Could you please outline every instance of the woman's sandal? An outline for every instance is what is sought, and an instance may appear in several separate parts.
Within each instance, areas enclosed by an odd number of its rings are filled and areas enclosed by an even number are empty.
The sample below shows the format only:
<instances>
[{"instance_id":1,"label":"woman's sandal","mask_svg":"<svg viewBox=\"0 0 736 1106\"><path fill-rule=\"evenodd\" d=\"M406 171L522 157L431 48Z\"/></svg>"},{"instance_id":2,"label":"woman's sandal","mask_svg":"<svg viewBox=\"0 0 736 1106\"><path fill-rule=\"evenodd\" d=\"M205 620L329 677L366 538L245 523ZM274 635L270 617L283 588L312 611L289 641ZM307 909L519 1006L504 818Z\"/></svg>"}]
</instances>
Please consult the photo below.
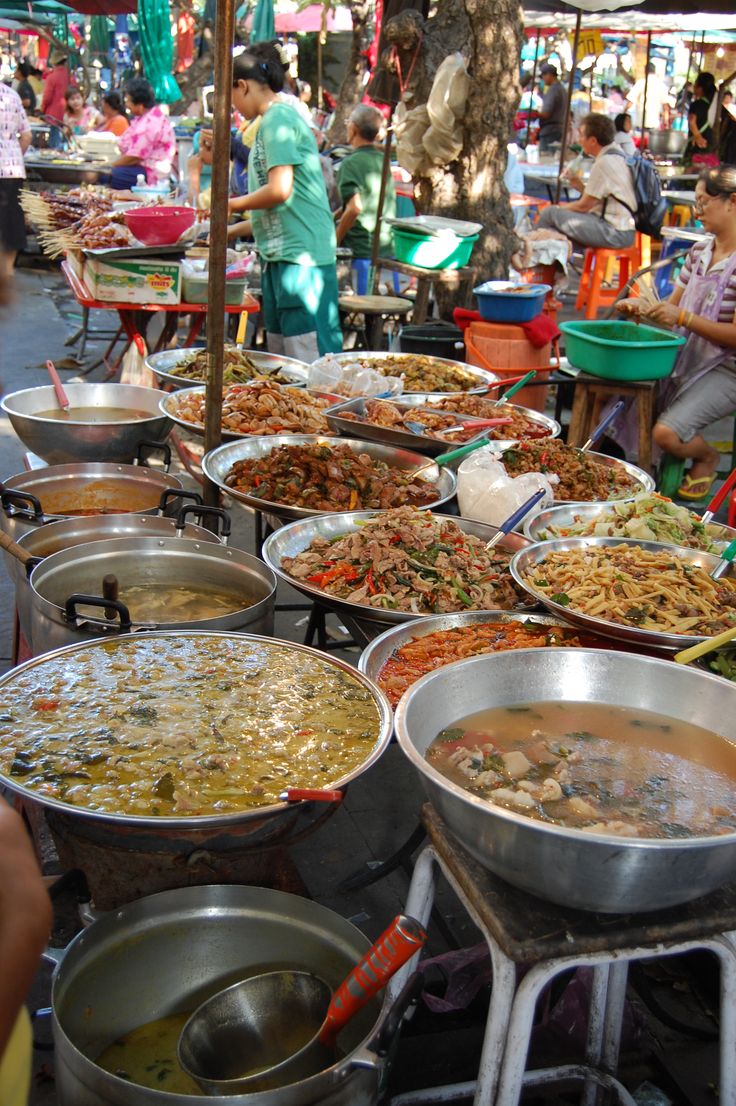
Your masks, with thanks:
<instances>
[{"instance_id":1,"label":"woman's sandal","mask_svg":"<svg viewBox=\"0 0 736 1106\"><path fill-rule=\"evenodd\" d=\"M714 473L709 475L697 478L693 478L689 475L685 475L681 484L677 491L677 497L688 500L697 501L706 498L716 478L716 474Z\"/></svg>"}]
</instances>

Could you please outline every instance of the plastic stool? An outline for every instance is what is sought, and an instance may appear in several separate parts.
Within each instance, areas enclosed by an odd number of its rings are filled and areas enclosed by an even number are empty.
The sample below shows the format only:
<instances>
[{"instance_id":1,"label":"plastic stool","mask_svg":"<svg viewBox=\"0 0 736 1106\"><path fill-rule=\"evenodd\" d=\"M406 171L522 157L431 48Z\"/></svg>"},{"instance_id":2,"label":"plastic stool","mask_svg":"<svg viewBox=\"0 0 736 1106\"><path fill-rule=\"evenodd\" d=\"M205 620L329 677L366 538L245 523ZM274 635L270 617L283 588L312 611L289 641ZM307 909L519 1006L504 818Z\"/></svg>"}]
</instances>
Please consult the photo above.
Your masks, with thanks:
<instances>
[{"instance_id":1,"label":"plastic stool","mask_svg":"<svg viewBox=\"0 0 736 1106\"><path fill-rule=\"evenodd\" d=\"M581 278L576 303L576 311L585 307L585 319L595 319L599 309L613 303L632 275L640 266L640 253L638 244L623 249L607 248L590 248L586 250L584 268ZM602 284L605 277L608 263L619 262L618 284L614 287L603 289Z\"/></svg>"}]
</instances>

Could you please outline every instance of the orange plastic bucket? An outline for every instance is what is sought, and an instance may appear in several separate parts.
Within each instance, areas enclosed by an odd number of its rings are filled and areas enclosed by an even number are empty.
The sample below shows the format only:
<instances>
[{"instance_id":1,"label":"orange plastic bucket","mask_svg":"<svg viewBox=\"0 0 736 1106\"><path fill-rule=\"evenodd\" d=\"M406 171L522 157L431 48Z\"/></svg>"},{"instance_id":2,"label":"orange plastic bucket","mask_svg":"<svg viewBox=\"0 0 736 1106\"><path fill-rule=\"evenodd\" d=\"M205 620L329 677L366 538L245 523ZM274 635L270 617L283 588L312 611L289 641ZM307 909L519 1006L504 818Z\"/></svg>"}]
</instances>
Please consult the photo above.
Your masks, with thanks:
<instances>
[{"instance_id":1,"label":"orange plastic bucket","mask_svg":"<svg viewBox=\"0 0 736 1106\"><path fill-rule=\"evenodd\" d=\"M517 376L533 368L537 370L537 381L546 380L554 369L551 363L551 342L540 348L535 347L527 338L522 327L511 324L496 324L473 321L467 327L464 333L467 363L492 371L499 378ZM540 412L544 411L549 388L536 385L523 387L514 397L513 402Z\"/></svg>"}]
</instances>

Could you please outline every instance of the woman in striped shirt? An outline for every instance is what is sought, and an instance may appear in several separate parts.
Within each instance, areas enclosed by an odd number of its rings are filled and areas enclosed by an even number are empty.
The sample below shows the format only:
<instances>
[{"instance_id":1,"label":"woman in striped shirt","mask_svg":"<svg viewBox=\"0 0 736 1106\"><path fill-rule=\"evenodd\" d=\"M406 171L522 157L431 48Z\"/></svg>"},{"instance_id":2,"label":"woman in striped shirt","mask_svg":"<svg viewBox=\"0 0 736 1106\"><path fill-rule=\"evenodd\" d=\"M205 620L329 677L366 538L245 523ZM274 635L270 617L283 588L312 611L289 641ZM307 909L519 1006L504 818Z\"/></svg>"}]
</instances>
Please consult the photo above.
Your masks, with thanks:
<instances>
[{"instance_id":1,"label":"woman in striped shirt","mask_svg":"<svg viewBox=\"0 0 736 1106\"><path fill-rule=\"evenodd\" d=\"M665 381L659 397L659 414L653 432L654 441L665 452L692 463L677 494L683 498L697 501L706 497L714 480L719 458L718 452L706 442L701 433L708 425L736 412L736 166L723 165L703 172L696 185L696 211L704 227L713 237L695 244L686 259L673 292L668 299L648 309L639 298L625 299L617 307L626 314L645 315L656 323L674 328L687 338L675 362L673 374Z\"/></svg>"}]
</instances>

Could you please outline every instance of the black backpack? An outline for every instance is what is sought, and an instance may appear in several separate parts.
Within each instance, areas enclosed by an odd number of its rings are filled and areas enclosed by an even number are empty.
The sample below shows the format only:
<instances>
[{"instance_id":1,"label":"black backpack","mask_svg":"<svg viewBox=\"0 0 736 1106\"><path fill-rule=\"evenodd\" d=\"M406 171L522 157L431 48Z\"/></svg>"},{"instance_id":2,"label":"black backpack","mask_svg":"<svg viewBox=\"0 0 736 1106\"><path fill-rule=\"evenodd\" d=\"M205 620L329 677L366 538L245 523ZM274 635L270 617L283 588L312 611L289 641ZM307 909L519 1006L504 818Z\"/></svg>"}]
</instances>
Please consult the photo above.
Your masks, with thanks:
<instances>
[{"instance_id":1,"label":"black backpack","mask_svg":"<svg viewBox=\"0 0 736 1106\"><path fill-rule=\"evenodd\" d=\"M605 154L624 157L630 170L637 207L633 209L617 196L612 197L629 210L634 218L636 230L655 239L661 239L661 232L668 205L662 194L661 182L653 162L639 154L628 156L619 148L609 148Z\"/></svg>"}]
</instances>

